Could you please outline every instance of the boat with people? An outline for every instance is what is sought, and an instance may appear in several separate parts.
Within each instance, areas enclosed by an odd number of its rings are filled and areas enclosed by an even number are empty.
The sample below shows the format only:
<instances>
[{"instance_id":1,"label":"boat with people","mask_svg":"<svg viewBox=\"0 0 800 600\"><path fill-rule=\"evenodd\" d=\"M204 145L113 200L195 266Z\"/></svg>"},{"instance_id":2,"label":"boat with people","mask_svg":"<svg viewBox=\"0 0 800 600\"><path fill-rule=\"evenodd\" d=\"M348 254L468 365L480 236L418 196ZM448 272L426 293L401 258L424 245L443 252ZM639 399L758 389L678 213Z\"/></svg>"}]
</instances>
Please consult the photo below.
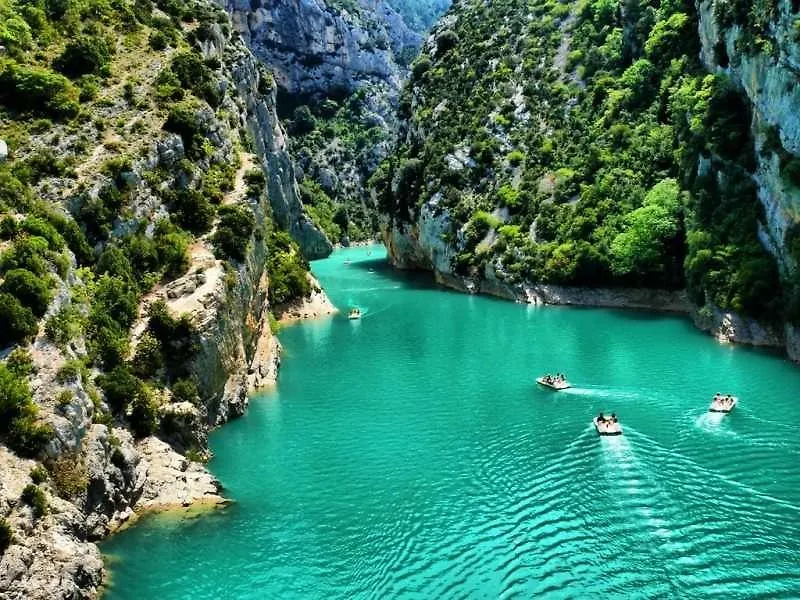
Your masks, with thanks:
<instances>
[{"instance_id":1,"label":"boat with people","mask_svg":"<svg viewBox=\"0 0 800 600\"><path fill-rule=\"evenodd\" d=\"M738 402L738 398L729 394L724 394L716 393L713 398L708 410L709 412L722 413L730 413Z\"/></svg>"},{"instance_id":2,"label":"boat with people","mask_svg":"<svg viewBox=\"0 0 800 600\"><path fill-rule=\"evenodd\" d=\"M571 386L564 375L559 373L554 375L548 374L542 376L536 379L536 382L540 385L558 391L564 390L570 388Z\"/></svg>"},{"instance_id":3,"label":"boat with people","mask_svg":"<svg viewBox=\"0 0 800 600\"><path fill-rule=\"evenodd\" d=\"M598 434L602 436L614 436L622 434L622 429L614 412L610 417L606 417L602 412L599 415L593 418L593 423Z\"/></svg>"},{"instance_id":4,"label":"boat with people","mask_svg":"<svg viewBox=\"0 0 800 600\"><path fill-rule=\"evenodd\" d=\"M351 320L356 320L361 318L361 312L359 308L354 308L349 311L348 318Z\"/></svg>"}]
</instances>

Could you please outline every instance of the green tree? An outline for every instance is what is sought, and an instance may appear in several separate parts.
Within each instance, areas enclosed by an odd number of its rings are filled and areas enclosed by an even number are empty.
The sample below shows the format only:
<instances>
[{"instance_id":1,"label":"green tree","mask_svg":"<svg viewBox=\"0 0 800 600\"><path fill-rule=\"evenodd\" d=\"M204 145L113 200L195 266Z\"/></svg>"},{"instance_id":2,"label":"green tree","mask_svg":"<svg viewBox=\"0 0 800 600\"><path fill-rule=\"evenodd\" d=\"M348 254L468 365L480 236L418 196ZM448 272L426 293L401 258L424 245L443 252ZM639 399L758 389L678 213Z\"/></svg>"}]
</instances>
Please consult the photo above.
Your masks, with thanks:
<instances>
[{"instance_id":1,"label":"green tree","mask_svg":"<svg viewBox=\"0 0 800 600\"><path fill-rule=\"evenodd\" d=\"M23 306L28 307L35 316L40 317L44 315L52 298L48 278L39 277L24 269L12 269L5 274L5 278L0 287L0 293L10 294L17 298Z\"/></svg>"},{"instance_id":2,"label":"green tree","mask_svg":"<svg viewBox=\"0 0 800 600\"><path fill-rule=\"evenodd\" d=\"M680 191L676 180L669 179L657 183L646 196L645 204L628 215L626 219L626 229L615 238L611 246L612 266L615 273L620 274L638 273L643 274L662 271L666 262L664 257L665 243L680 231Z\"/></svg>"},{"instance_id":3,"label":"green tree","mask_svg":"<svg viewBox=\"0 0 800 600\"><path fill-rule=\"evenodd\" d=\"M4 323L0 331L0 347L5 347L12 344L32 339L36 334L38 330L38 326L36 318L30 309L24 306L12 295L5 293L0 293L0 322Z\"/></svg>"},{"instance_id":4,"label":"green tree","mask_svg":"<svg viewBox=\"0 0 800 600\"><path fill-rule=\"evenodd\" d=\"M55 64L58 71L73 78L85 75L98 73L110 63L111 50L107 42L100 37L85 35L69 41L61 55L56 59Z\"/></svg>"},{"instance_id":5,"label":"green tree","mask_svg":"<svg viewBox=\"0 0 800 600\"><path fill-rule=\"evenodd\" d=\"M255 221L252 213L242 206L223 206L218 210L219 220L216 230L212 238L215 249L215 254L223 258L229 258L236 261L243 261L248 243L255 227Z\"/></svg>"}]
</instances>

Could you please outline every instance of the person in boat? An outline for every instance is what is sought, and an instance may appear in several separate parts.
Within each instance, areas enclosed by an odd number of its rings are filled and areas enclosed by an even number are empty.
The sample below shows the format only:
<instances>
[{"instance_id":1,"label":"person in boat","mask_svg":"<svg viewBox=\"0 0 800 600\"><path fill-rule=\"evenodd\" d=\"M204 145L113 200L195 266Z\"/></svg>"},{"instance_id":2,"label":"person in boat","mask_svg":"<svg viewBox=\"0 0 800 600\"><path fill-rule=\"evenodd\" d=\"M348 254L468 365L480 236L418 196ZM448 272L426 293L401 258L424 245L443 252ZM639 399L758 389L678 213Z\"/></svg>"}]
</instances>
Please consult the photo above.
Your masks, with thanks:
<instances>
[{"instance_id":1,"label":"person in boat","mask_svg":"<svg viewBox=\"0 0 800 600\"><path fill-rule=\"evenodd\" d=\"M600 412L597 418L599 423L600 423L604 424L606 421L606 419L603 413L601 412Z\"/></svg>"},{"instance_id":2,"label":"person in boat","mask_svg":"<svg viewBox=\"0 0 800 600\"><path fill-rule=\"evenodd\" d=\"M616 413L612 413L611 418L611 422L613 423L617 423L617 418L615 414Z\"/></svg>"}]
</instances>

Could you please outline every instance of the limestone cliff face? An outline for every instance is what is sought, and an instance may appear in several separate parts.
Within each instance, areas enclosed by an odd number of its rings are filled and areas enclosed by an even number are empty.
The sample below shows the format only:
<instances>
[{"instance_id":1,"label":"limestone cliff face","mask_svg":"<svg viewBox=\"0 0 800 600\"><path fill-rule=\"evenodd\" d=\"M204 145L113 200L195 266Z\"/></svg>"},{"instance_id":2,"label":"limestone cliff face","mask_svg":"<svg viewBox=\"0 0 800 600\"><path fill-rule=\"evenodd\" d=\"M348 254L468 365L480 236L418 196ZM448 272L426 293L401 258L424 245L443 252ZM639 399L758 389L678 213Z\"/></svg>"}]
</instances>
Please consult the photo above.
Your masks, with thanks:
<instances>
[{"instance_id":1,"label":"limestone cliff face","mask_svg":"<svg viewBox=\"0 0 800 600\"><path fill-rule=\"evenodd\" d=\"M397 91L401 83L401 73L395 59L407 49L414 49L420 45L420 37L405 26L401 17L382 0L362 0L357 11L337 10L323 0L227 0L226 5L232 16L233 22L255 55L269 65L273 71L278 85L293 94L326 93L337 86L350 92L366 80L378 81Z\"/></svg>"},{"instance_id":2,"label":"limestone cliff face","mask_svg":"<svg viewBox=\"0 0 800 600\"><path fill-rule=\"evenodd\" d=\"M757 169L754 176L760 201L764 209L764 220L760 235L763 244L777 260L784 280L796 282L800 274L796 263L789 250L788 234L800 222L800 191L781 176L780 156L767 143L768 131L777 131L782 148L794 156L800 156L800 88L797 84L800 71L800 47L796 31L796 4L788 0L779 0L768 33L768 47L743 49L745 39L749 34L742 25L723 26L711 0L697 2L699 17L699 33L702 46L701 58L710 71L722 71L728 74L744 93L752 106L753 117L751 129L756 146ZM798 329L786 324L784 335L788 352L794 360L800 361L800 348L797 344Z\"/></svg>"},{"instance_id":3,"label":"limestone cliff face","mask_svg":"<svg viewBox=\"0 0 800 600\"><path fill-rule=\"evenodd\" d=\"M344 206L361 229L374 230L374 208L365 189L369 177L389 152L391 139L397 128L397 111L399 91L407 73L407 63L417 52L422 39L385 0L357 0L346 8L334 0L226 0L224 4L234 24L254 53L273 74L281 93L282 117L287 117L297 105L309 105L322 123L308 140L298 133L289 145L298 179L317 182L338 206ZM338 116L337 127L323 127L334 116L318 111L324 99L333 99L348 116ZM287 212L278 194L270 193L277 219ZM275 158L275 169L292 178L292 166ZM342 238L333 241L347 243L347 232L330 234ZM347 135L329 133L343 127ZM299 222L293 215L290 221Z\"/></svg>"}]
</instances>

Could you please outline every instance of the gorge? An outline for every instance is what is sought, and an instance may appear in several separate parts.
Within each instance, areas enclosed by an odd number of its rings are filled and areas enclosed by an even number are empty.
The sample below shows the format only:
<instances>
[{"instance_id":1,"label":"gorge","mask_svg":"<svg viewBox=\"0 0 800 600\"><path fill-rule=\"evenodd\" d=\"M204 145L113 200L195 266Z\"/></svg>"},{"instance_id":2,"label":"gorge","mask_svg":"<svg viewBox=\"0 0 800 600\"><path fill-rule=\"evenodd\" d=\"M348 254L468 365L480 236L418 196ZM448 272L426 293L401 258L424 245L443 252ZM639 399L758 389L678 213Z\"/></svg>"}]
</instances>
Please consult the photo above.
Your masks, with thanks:
<instances>
[{"instance_id":1,"label":"gorge","mask_svg":"<svg viewBox=\"0 0 800 600\"><path fill-rule=\"evenodd\" d=\"M380 469L399 472L405 484L421 483L368 438L370 413L345 403L348 371L360 372L347 340L387 360L364 359L364 382L387 377L394 387L369 392L389 401L377 434L399 444L385 424L407 432L419 452L408 450L409 464L431 461L433 483L465 455L441 453L435 431L416 427L413 413L467 436L455 404L435 413L436 401L464 393L469 409L489 420L494 413L482 401L494 380L511 400L497 407L516 447L503 460L535 460L547 472L548 453L532 458L534 436L513 415L526 414L529 388L509 388L497 378L531 379L527 368L567 369L595 381L603 364L615 365L603 382L580 387L590 411L617 399L634 422L630 447L597 450L579 430L563 429L541 443L575 447L585 459L619 467L664 497L668 484L641 461L667 464L671 451L686 469L685 492L713 503L702 477L719 481L742 502L741 522L774 533L793 552L793 476L774 448L793 456L790 395L800 389L790 365L763 353L720 347L687 329L685 320L553 308L554 313L432 291L429 280L390 274L359 248L329 257L335 246L382 238L394 268L429 271L446 287L528 303L645 308L684 314L720 340L775 348L800 361L800 214L799 7L788 0L524 0L304 0L0 0L0 518L0 598L94 598L105 578L98 542L150 509L235 503L196 528L236 526L248 551L245 519L280 517L246 500L264 488L241 485L246 466L228 446L243 430L272 441L264 482L300 493L280 470L298 444L312 467L321 458L301 441L306 433L352 460L355 477L378 478L368 457L358 466L354 448L325 437L315 417L332 418L332 436L347 438L347 427L320 398L347 405ZM486 588L465 574L434 581L445 560L417 566L375 551L373 563L353 549L365 541L351 514L335 511L297 531L259 530L303 544L316 528L349 522L347 555L382 574L384 579L330 577L331 559L321 580L299 578L296 583L346 596L351 584L393 595L517 589L490 576ZM741 420L709 424L676 388L659 388L651 398L679 441L659 438L644 410L649 395L639 371L670 380L692 355L714 374L714 386L733 385L744 397ZM524 506L500 526L503 545L520 542L518 520L557 518L526 509L542 499L524 483L529 473L494 471L496 455L479 453L478 476L462 473L467 489L494 481L489 504L500 502L501 488ZM156 518L111 542L126 550L111 597L126 597L142 539L172 531L183 541L185 524ZM323 284L341 310L369 300L364 322L350 329L340 316L279 331L279 317L314 313L312 304L328 307ZM755 458L738 466L700 460L722 438L763 458L782 475L773 484L757 478ZM775 574L750 564L755 577L775 577L775 594L797 592L784 568L789 554L770 554L760 536L752 556L777 565ZM516 348L513 375L480 365L478 340ZM443 374L459 362L472 365L461 387L441 384L427 371L425 389L412 386L404 375L427 367ZM783 385L775 418L744 372ZM499 324L513 322L567 364L551 364ZM661 335L679 350L659 368L633 355L636 343L664 358ZM313 486L331 485L332 470L320 479L304 473L305 500L323 511ZM268 560L264 568L279 575L272 591L291 593L293 572ZM692 585L669 541L664 545L670 572L684 586ZM376 536L388 533L360 489L348 497L370 515ZM634 495L612 486L596 507L627 505ZM209 438L210 431L247 411L252 397L259 405L255 415ZM740 589L723 567L703 590ZM402 536L375 541L412 551L416 540L398 521ZM421 484L429 495L406 507L426 513L442 489ZM391 481L377 492L385 502L412 492ZM627 341L594 339L586 320L625 337ZM471 334L433 331L466 315ZM535 570L523 577L570 587L551 572ZM544 528L567 546L580 528ZM498 553L492 570L517 569L517 558ZM281 386L269 393L277 378L282 342L289 348ZM460 532L481 548L492 546L485 531ZM503 438L478 418L490 451ZM283 434L275 428L284 406L296 424ZM430 531L457 537L458 527L438 520ZM652 593L667 591L670 579L651 574ZM627 541L650 539L643 519ZM348 255L360 260L349 276L339 263ZM703 536L695 538L698 556L712 556ZM682 381L696 398L716 392ZM401 350L380 346L375 335L398 341ZM295 426L311 403L309 430ZM618 594L636 584L628 580L608 585ZM541 332L549 326L572 332L562 338ZM499 327L482 330L472 310ZM752 497L772 506L758 517ZM190 592L177 578L170 597ZM591 476L564 462L578 482ZM534 419L559 417L538 405ZM277 550L275 561L306 560ZM233 575L244 597L257 593ZM301 388L317 379L313 401ZM368 334L373 319L388 328ZM419 299L439 318L429 321ZM441 559L449 548L428 546ZM670 510L688 506L669 497Z\"/></svg>"}]
</instances>

